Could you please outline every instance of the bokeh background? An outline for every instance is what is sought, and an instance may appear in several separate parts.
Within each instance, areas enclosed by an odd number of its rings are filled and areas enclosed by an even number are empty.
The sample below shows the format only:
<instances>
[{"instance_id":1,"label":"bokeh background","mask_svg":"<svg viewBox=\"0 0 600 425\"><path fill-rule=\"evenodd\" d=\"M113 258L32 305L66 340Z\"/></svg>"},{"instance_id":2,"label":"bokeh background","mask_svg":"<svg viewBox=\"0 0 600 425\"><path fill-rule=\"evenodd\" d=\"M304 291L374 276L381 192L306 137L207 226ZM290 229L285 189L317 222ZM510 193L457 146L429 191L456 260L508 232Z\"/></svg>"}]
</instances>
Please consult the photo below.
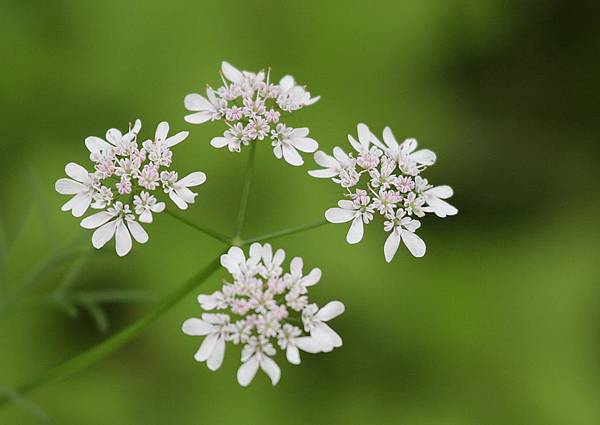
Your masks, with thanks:
<instances>
[{"instance_id":1,"label":"bokeh background","mask_svg":"<svg viewBox=\"0 0 600 425\"><path fill-rule=\"evenodd\" d=\"M186 218L232 233L247 152L238 155L209 147L209 139L223 130L221 123L191 126L184 122L183 96L217 82L222 59L249 71L272 66L275 78L290 72L323 100L293 115L293 125L307 125L324 150L343 143L361 120L377 131L390 124L399 138L413 136L438 153L438 163L427 172L431 181L454 186L458 217L424 220L421 234L429 246L425 259L414 259L403 249L389 266L383 259L384 232L376 225L367 228L365 240L354 247L343 242L347 226L332 225L279 240L274 244L324 270L324 278L313 294L321 302L335 298L345 301L348 311L333 323L344 339L344 347L327 355L304 356L302 367L293 367L279 358L283 380L274 388L261 373L249 388L241 388L234 379L240 353L230 349L223 368L214 373L192 359L200 340L181 334L182 321L201 312L192 293L125 348L65 380L44 387L0 411L0 424L130 425L143 424L476 424L600 424L600 388L599 133L600 76L598 9L596 1L455 0L451 1L182 1L4 1L0 6L0 110L2 118L0 145L1 289L4 308L0 317L0 384L4 391L96 344L141 316L154 302L214 258L224 247L163 214L149 229L151 240L123 260L115 257L112 246L95 253L76 219L58 209L65 199L52 190L67 161L86 162L85 138L141 118L148 136L160 120L168 120L175 130L191 130L191 137L174 152L178 170L203 170L210 176ZM298 169L274 159L268 145L261 145L245 235L250 236L318 220L340 195L336 185L307 176L313 161ZM61 286L77 305L77 312L59 302ZM223 273L206 282L196 293L213 291Z\"/></svg>"}]
</instances>

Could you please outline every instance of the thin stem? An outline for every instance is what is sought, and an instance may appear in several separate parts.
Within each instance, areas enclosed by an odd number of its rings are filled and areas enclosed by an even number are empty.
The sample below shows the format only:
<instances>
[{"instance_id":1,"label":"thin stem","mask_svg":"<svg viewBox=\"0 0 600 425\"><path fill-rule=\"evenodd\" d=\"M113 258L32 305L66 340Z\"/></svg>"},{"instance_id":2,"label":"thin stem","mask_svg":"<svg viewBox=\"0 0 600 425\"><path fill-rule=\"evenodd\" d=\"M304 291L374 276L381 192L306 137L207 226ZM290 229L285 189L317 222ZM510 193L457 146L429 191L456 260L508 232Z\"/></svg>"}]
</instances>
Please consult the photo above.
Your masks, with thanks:
<instances>
[{"instance_id":1,"label":"thin stem","mask_svg":"<svg viewBox=\"0 0 600 425\"><path fill-rule=\"evenodd\" d=\"M256 242L260 242L274 239L298 233L320 227L329 223L326 219L321 221L317 222L286 229L266 234L242 241L241 245L247 245Z\"/></svg>"},{"instance_id":2,"label":"thin stem","mask_svg":"<svg viewBox=\"0 0 600 425\"><path fill-rule=\"evenodd\" d=\"M7 263L7 247L6 234L4 229L4 225L0 217L0 295L6 292L8 288Z\"/></svg>"},{"instance_id":3,"label":"thin stem","mask_svg":"<svg viewBox=\"0 0 600 425\"><path fill-rule=\"evenodd\" d=\"M64 362L53 368L48 369L16 389L17 394L27 394L43 385L63 379L97 362L107 356L138 336L165 312L185 297L198 286L205 281L218 269L220 262L220 256L217 257L192 277L172 292L168 294L147 313L136 322L88 350ZM4 405L10 399L5 395L0 395L0 406Z\"/></svg>"},{"instance_id":4,"label":"thin stem","mask_svg":"<svg viewBox=\"0 0 600 425\"><path fill-rule=\"evenodd\" d=\"M175 214L168 210L165 210L166 213L177 220L205 234L211 237L216 240L224 243L230 246L230 238L223 234L219 232L204 226L192 222L185 218L179 216Z\"/></svg>"},{"instance_id":5,"label":"thin stem","mask_svg":"<svg viewBox=\"0 0 600 425\"><path fill-rule=\"evenodd\" d=\"M241 235L243 228L245 219L248 200L253 176L256 147L256 142L250 143L250 150L245 172L244 177L244 183L239 208L234 240L238 241Z\"/></svg>"}]
</instances>

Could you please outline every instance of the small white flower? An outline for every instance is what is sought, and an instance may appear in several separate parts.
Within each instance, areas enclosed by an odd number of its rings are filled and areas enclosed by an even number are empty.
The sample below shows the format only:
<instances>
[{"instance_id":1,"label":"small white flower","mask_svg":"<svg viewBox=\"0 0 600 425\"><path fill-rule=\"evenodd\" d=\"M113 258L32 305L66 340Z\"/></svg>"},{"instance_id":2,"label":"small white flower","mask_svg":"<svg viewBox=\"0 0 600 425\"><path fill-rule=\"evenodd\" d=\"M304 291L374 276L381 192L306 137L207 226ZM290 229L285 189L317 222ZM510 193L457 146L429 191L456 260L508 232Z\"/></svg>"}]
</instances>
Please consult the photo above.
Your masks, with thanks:
<instances>
[{"instance_id":1,"label":"small white flower","mask_svg":"<svg viewBox=\"0 0 600 425\"><path fill-rule=\"evenodd\" d=\"M206 93L206 98L197 93L189 94L185 97L184 102L186 109L195 112L184 117L184 118L188 123L197 124L201 124L209 121L213 121L221 119L223 115L223 111L227 104L225 100L218 98L215 92L212 88L207 86Z\"/></svg>"},{"instance_id":2,"label":"small white flower","mask_svg":"<svg viewBox=\"0 0 600 425\"><path fill-rule=\"evenodd\" d=\"M371 198L367 197L367 201L358 201L340 200L338 203L339 208L330 208L325 212L325 216L328 221L332 223L344 223L352 220L352 223L346 237L347 242L351 244L355 244L361 241L364 233L363 223L367 224L372 220L374 207L369 204Z\"/></svg>"},{"instance_id":3,"label":"small white flower","mask_svg":"<svg viewBox=\"0 0 600 425\"><path fill-rule=\"evenodd\" d=\"M215 371L219 369L223 362L229 325L229 316L222 314L202 314L202 319L194 318L186 320L183 324L182 329L185 334L192 336L206 336L199 348L194 357L199 362L206 361L208 369Z\"/></svg>"},{"instance_id":4,"label":"small white flower","mask_svg":"<svg viewBox=\"0 0 600 425\"><path fill-rule=\"evenodd\" d=\"M159 213L163 212L166 206L165 202L157 202L156 198L152 194L151 196L148 192L142 191L139 196L135 194L134 199L135 211L139 217L139 221L143 223L152 223L153 220L152 213Z\"/></svg>"},{"instance_id":5,"label":"small white flower","mask_svg":"<svg viewBox=\"0 0 600 425\"><path fill-rule=\"evenodd\" d=\"M57 181L55 185L55 190L59 193L65 195L74 195L69 201L62 206L62 211L71 211L73 216L80 217L87 211L92 201L94 193L94 179L92 175L80 165L73 163L68 163L65 168L65 172L72 179L62 178Z\"/></svg>"},{"instance_id":6,"label":"small white flower","mask_svg":"<svg viewBox=\"0 0 600 425\"><path fill-rule=\"evenodd\" d=\"M206 180L206 175L202 172L193 172L187 176L174 182L171 175L165 175L165 179L163 179L163 187L170 198L180 209L184 210L188 208L188 204L194 203L197 193L192 192L188 187L194 187L203 184Z\"/></svg>"},{"instance_id":7,"label":"small white flower","mask_svg":"<svg viewBox=\"0 0 600 425\"><path fill-rule=\"evenodd\" d=\"M311 97L310 92L306 91L304 87L297 85L293 77L289 75L285 75L279 82L279 95L277 98L278 105L285 111L291 112L302 108L302 107L311 105L317 102L320 98L320 96L315 97Z\"/></svg>"},{"instance_id":8,"label":"small white flower","mask_svg":"<svg viewBox=\"0 0 600 425\"><path fill-rule=\"evenodd\" d=\"M386 261L390 263L398 249L401 240L414 257L424 257L426 250L426 246L424 242L415 232L422 224L418 221L407 216L403 209L399 209L393 219L385 222L384 227L385 231L391 232L384 245L384 253Z\"/></svg>"},{"instance_id":9,"label":"small white flower","mask_svg":"<svg viewBox=\"0 0 600 425\"><path fill-rule=\"evenodd\" d=\"M99 161L103 156L104 154L113 150L119 154L129 154L132 149L132 145L141 129L141 122L138 118L134 124L133 128L124 134L120 130L113 128L109 129L106 134L106 141L96 136L90 136L85 139L85 144L90 152L90 159L95 162Z\"/></svg>"},{"instance_id":10,"label":"small white flower","mask_svg":"<svg viewBox=\"0 0 600 425\"><path fill-rule=\"evenodd\" d=\"M82 220L81 227L88 229L96 229L92 237L92 244L97 249L101 248L115 236L115 243L116 251L119 256L125 256L132 249L132 240L131 236L139 243L146 243L148 240L148 235L141 225L135 221L134 215L131 212L129 205L123 205L122 202L118 201L106 211L102 211L89 216Z\"/></svg>"},{"instance_id":11,"label":"small white flower","mask_svg":"<svg viewBox=\"0 0 600 425\"><path fill-rule=\"evenodd\" d=\"M436 156L433 151L426 149L415 151L418 144L416 140L411 138L407 139L401 144L398 143L390 128L386 127L383 132L384 141L387 146L388 153L392 158L396 160L400 168L412 175L418 174L418 166L430 166L434 164L436 160Z\"/></svg>"},{"instance_id":12,"label":"small white flower","mask_svg":"<svg viewBox=\"0 0 600 425\"><path fill-rule=\"evenodd\" d=\"M321 151L315 152L314 157L315 162L325 168L320 170L312 170L307 173L310 175L319 178L334 178L340 175L343 170L352 169L355 165L356 161L348 156L340 147L334 147L333 152L333 157ZM339 180L334 179L335 182L339 184Z\"/></svg>"},{"instance_id":13,"label":"small white flower","mask_svg":"<svg viewBox=\"0 0 600 425\"><path fill-rule=\"evenodd\" d=\"M433 212L439 217L444 218L447 216L457 215L458 211L454 206L443 200L453 196L453 191L450 186L444 185L431 188L423 192L424 201L429 206L423 209L427 212Z\"/></svg>"},{"instance_id":14,"label":"small white flower","mask_svg":"<svg viewBox=\"0 0 600 425\"><path fill-rule=\"evenodd\" d=\"M273 133L273 151L276 158L280 159L283 157L288 164L295 166L301 166L304 162L297 150L310 153L315 152L318 148L318 144L314 139L307 137L309 133L309 128L293 128L287 127L283 124L279 123Z\"/></svg>"},{"instance_id":15,"label":"small white flower","mask_svg":"<svg viewBox=\"0 0 600 425\"><path fill-rule=\"evenodd\" d=\"M303 276L303 261L299 256L292 259L289 273L283 273L284 250L279 249L273 254L272 246L255 243L250 246L248 256L238 247L232 247L221 258L221 263L231 274L234 283L224 283L221 289L210 294L197 296L203 310L214 310L218 313L222 312L227 319L219 322L219 327L209 326L204 322L210 322L204 314L201 319L190 319L184 323L184 332L190 335L207 335L207 339L212 338L209 342L203 342L197 361L206 360L212 371L221 364L224 349L222 341L244 345L241 359L242 363L237 374L238 382L243 386L249 385L260 368L268 375L275 386L282 372L272 358L276 353L276 345L285 351L288 361L293 364L300 364L300 351L311 353L327 352L342 345L341 338L325 323L343 312L344 306L338 301L330 303L320 310L315 304L309 304L307 292L321 277L321 269L315 268ZM209 348L213 347L217 337L221 338L215 355ZM228 322L231 314L238 319L232 323ZM206 343L208 348L202 349Z\"/></svg>"}]
</instances>

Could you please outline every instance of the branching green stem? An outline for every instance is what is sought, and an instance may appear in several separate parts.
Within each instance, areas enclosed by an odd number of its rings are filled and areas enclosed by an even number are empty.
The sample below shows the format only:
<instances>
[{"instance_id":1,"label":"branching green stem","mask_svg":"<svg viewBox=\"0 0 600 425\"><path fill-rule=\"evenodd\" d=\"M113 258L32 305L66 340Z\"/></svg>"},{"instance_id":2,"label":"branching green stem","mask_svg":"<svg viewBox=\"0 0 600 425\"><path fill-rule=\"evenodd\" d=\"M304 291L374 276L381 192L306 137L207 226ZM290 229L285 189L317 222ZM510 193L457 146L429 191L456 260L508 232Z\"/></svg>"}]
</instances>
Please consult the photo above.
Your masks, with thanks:
<instances>
[{"instance_id":1,"label":"branching green stem","mask_svg":"<svg viewBox=\"0 0 600 425\"><path fill-rule=\"evenodd\" d=\"M244 183L239 208L235 235L232 241L239 242L245 221L248 200L254 172L254 166L256 151L256 143L251 143L249 155L244 177Z\"/></svg>"},{"instance_id":2,"label":"branching green stem","mask_svg":"<svg viewBox=\"0 0 600 425\"><path fill-rule=\"evenodd\" d=\"M45 384L61 380L75 373L104 358L138 336L165 312L177 303L210 277L218 269L220 262L220 256L218 256L187 281L166 296L147 313L134 323L90 349L55 367L45 371L28 382L16 388L16 394L26 394ZM7 403L11 399L4 393L0 398L0 407Z\"/></svg>"},{"instance_id":3,"label":"branching green stem","mask_svg":"<svg viewBox=\"0 0 600 425\"><path fill-rule=\"evenodd\" d=\"M241 241L241 245L247 245L256 242L262 242L298 233L320 227L329 223L328 221L324 220L317 222L313 223L290 228L266 234L246 240Z\"/></svg>"},{"instance_id":4,"label":"branching green stem","mask_svg":"<svg viewBox=\"0 0 600 425\"><path fill-rule=\"evenodd\" d=\"M186 219L175 214L168 210L165 210L166 213L177 220L205 234L216 240L226 244L230 246L230 238L223 234L219 232L205 226L194 223Z\"/></svg>"}]
</instances>

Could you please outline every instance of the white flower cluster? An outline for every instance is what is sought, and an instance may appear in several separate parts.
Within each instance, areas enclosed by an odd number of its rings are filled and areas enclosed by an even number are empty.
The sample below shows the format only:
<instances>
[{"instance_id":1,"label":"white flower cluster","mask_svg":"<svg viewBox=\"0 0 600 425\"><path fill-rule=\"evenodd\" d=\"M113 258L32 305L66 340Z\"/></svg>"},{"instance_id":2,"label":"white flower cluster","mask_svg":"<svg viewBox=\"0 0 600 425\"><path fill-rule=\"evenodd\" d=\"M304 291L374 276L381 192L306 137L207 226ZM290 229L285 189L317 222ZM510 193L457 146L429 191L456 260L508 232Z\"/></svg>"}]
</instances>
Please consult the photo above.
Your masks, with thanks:
<instances>
[{"instance_id":1,"label":"white flower cluster","mask_svg":"<svg viewBox=\"0 0 600 425\"><path fill-rule=\"evenodd\" d=\"M319 101L319 97L311 97L310 93L303 86L297 85L293 77L288 75L283 77L278 84L269 83L269 75L262 71L255 73L239 70L227 62L223 62L221 69L223 85L216 90L207 85L206 97L196 93L187 95L184 101L185 107L193 113L186 116L185 120L190 123L201 124L209 121L224 120L228 127L223 136L212 138L211 145L217 148L227 147L231 152L240 152L243 145L267 139L271 140L274 154L278 159L282 158L291 165L300 166L304 162L298 151L313 153L319 148L317 142L308 136L309 128L293 128L285 125L280 119L283 113L295 111Z\"/></svg>"},{"instance_id":2,"label":"white flower cluster","mask_svg":"<svg viewBox=\"0 0 600 425\"><path fill-rule=\"evenodd\" d=\"M93 246L99 249L114 237L116 245L116 251L119 256L125 256L132 249L132 237L139 243L147 243L148 235L140 223L151 223L153 218L152 214L163 212L166 206L164 202L159 202L153 193L161 188L179 208L186 209L189 203L193 203L197 194L191 191L189 187L198 186L207 179L203 172L194 172L180 179L177 172L170 169L172 162L172 147L186 139L188 132L181 132L168 137L169 126L167 122L161 122L157 128L154 140L146 140L140 146L136 140L141 127L141 120L136 120L134 126L125 133L113 128L107 131L105 140L94 136L86 138L85 144L90 152L90 158L95 167L91 173L80 165L73 163L66 164L65 171L70 178L62 178L57 181L55 187L56 191L64 195L75 195L61 207L63 211L71 211L74 217L82 217L90 206L94 209L102 210L83 219L80 226L89 229L96 229L92 237Z\"/></svg>"},{"instance_id":3,"label":"white flower cluster","mask_svg":"<svg viewBox=\"0 0 600 425\"><path fill-rule=\"evenodd\" d=\"M378 212L384 219L384 230L390 233L384 245L384 254L387 262L391 262L401 241L415 257L422 257L426 250L425 242L414 232L422 225L415 217L421 218L427 213L433 213L439 217L444 217L457 214L458 210L444 200L454 195L450 186L433 186L419 174L436 162L436 155L428 149L417 150L417 140L407 139L401 143L397 142L388 126L383 131L383 143L363 124L358 124L358 140L349 135L348 140L356 152L348 154L338 147L333 148L333 157L320 151L315 153L314 160L325 169L309 171L310 175L320 178L330 178L345 190L347 198L338 202L339 208L329 208L324 215L330 223L352 222L347 235L347 243L354 244L360 242L364 233L363 225L372 221L374 213Z\"/></svg>"},{"instance_id":4,"label":"white flower cluster","mask_svg":"<svg viewBox=\"0 0 600 425\"><path fill-rule=\"evenodd\" d=\"M254 243L250 248L248 259L240 248L232 247L221 258L221 263L233 277L233 282L225 282L222 288L210 295L200 295L197 299L204 310L216 312L202 314L201 318L190 318L183 323L183 332L191 336L206 336L194 358L200 362L206 361L208 368L214 371L221 367L227 342L243 346L241 357L242 364L237 373L238 383L243 386L249 385L260 367L270 378L274 386L278 382L281 374L279 367L272 358L276 353L276 346L284 350L288 361L293 364L300 364L300 350L311 353L328 352L342 345L342 338L325 323L343 313L345 308L341 302L333 301L320 308L308 300L308 288L318 283L322 272L317 268L311 270L307 275L303 275L303 260L297 256L291 260L289 273L284 273L282 267L285 257L284 250L278 249L274 254L270 245Z\"/></svg>"}]
</instances>

